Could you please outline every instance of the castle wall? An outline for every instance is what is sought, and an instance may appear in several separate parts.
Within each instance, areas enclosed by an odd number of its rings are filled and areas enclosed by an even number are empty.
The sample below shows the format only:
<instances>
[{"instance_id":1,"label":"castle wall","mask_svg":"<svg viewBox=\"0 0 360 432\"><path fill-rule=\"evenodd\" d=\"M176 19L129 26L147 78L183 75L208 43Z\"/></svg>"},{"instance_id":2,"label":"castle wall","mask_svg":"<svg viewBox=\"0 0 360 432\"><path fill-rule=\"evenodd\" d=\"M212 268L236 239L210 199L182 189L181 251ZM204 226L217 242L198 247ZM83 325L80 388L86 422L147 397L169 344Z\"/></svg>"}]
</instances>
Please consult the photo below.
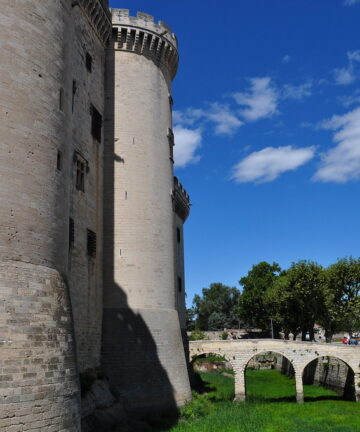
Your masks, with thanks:
<instances>
[{"instance_id":1,"label":"castle wall","mask_svg":"<svg viewBox=\"0 0 360 432\"><path fill-rule=\"evenodd\" d=\"M0 53L1 58L0 71L1 148L0 169L0 289L3 300L0 310L0 324L2 341L0 360L1 367L0 422L1 430L58 430L79 431L79 392L76 366L70 303L66 283L68 242L67 237L69 204L68 167L64 162L63 171L57 170L57 155L59 150L65 155L70 132L64 125L67 116L59 107L60 88L66 88L66 34L71 12L69 3L58 1L7 1L1 2Z\"/></svg>"},{"instance_id":2,"label":"castle wall","mask_svg":"<svg viewBox=\"0 0 360 432\"><path fill-rule=\"evenodd\" d=\"M179 316L180 326L182 331L183 337L186 337L186 314L185 291L185 277L184 254L184 243L183 220L179 215L175 214L175 238L174 242L175 246L175 255L176 253L175 264L176 268L175 275L175 284L176 306Z\"/></svg>"},{"instance_id":3,"label":"castle wall","mask_svg":"<svg viewBox=\"0 0 360 432\"><path fill-rule=\"evenodd\" d=\"M113 159L107 159L106 173L113 173L113 187L105 190L105 220L113 220L113 228L105 222L104 281L104 315L103 366L113 385L127 400L130 406L147 408L181 404L190 397L190 392L175 297L174 233L175 229L172 198L173 184L173 169L168 135L171 127L171 75L166 66L168 57L174 53L174 49L161 47L164 42L158 35L165 29L156 27L148 16L134 18L124 17L122 11L112 10L114 23L118 31L115 43L114 69L115 73L115 111L114 150ZM142 31L149 28L153 29L152 38L145 39L149 33ZM125 26L129 23L137 28ZM162 54L164 62L160 61Z\"/></svg>"},{"instance_id":4,"label":"castle wall","mask_svg":"<svg viewBox=\"0 0 360 432\"><path fill-rule=\"evenodd\" d=\"M102 314L102 235L103 162L104 144L103 136L105 55L104 41L100 39L94 31L86 11L80 5L72 8L72 18L67 30L69 39L73 43L68 47L66 76L67 80L65 100L67 117L66 123L69 128L69 139L67 143L67 154L69 198L69 217L73 222L73 237L67 247L68 253L68 276L72 305L76 341L78 365L80 373L100 365ZM100 137L94 137L92 131L92 106L96 109L102 118L99 126ZM85 164L83 190L77 186L78 161ZM89 255L88 246L88 229L96 235L94 252ZM91 56L91 70L88 70L86 63L87 56Z\"/></svg>"}]
</instances>

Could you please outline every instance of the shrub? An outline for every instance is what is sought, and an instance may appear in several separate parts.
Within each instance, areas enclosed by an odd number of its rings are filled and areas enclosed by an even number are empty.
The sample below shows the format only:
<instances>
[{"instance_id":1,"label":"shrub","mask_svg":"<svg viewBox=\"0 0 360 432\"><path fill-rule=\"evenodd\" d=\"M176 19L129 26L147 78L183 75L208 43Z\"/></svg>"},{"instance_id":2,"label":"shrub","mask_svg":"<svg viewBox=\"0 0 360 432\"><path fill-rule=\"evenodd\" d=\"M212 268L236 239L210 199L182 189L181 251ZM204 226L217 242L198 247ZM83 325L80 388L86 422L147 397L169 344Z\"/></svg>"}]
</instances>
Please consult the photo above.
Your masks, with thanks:
<instances>
[{"instance_id":1,"label":"shrub","mask_svg":"<svg viewBox=\"0 0 360 432\"><path fill-rule=\"evenodd\" d=\"M209 414L211 410L212 405L207 395L205 394L201 395L193 391L192 394L192 400L183 406L180 411L180 417L182 420L191 421L205 416Z\"/></svg>"},{"instance_id":2,"label":"shrub","mask_svg":"<svg viewBox=\"0 0 360 432\"><path fill-rule=\"evenodd\" d=\"M192 341L201 340L205 339L205 335L201 330L197 329L193 330L195 331L192 331L189 337L189 340Z\"/></svg>"},{"instance_id":3,"label":"shrub","mask_svg":"<svg viewBox=\"0 0 360 432\"><path fill-rule=\"evenodd\" d=\"M228 333L225 331L224 331L221 336L222 340L227 340L228 336Z\"/></svg>"}]
</instances>

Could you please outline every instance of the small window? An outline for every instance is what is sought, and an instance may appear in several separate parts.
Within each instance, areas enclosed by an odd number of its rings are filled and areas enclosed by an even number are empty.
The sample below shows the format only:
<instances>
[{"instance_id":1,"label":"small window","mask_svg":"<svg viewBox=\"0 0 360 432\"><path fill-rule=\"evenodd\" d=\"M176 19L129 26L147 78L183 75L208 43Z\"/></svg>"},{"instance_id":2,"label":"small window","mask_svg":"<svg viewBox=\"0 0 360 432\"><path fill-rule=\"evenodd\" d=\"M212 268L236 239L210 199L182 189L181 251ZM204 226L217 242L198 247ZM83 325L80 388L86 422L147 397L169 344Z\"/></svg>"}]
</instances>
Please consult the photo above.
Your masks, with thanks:
<instances>
[{"instance_id":1,"label":"small window","mask_svg":"<svg viewBox=\"0 0 360 432\"><path fill-rule=\"evenodd\" d=\"M75 229L74 222L73 218L69 218L69 249L71 249L74 247L75 233Z\"/></svg>"},{"instance_id":2,"label":"small window","mask_svg":"<svg viewBox=\"0 0 360 432\"><path fill-rule=\"evenodd\" d=\"M73 80L72 91L72 112L74 112L75 97L77 90L77 84L75 80Z\"/></svg>"},{"instance_id":3,"label":"small window","mask_svg":"<svg viewBox=\"0 0 360 432\"><path fill-rule=\"evenodd\" d=\"M177 226L177 243L180 243L181 241L181 233L179 228Z\"/></svg>"},{"instance_id":4,"label":"small window","mask_svg":"<svg viewBox=\"0 0 360 432\"><path fill-rule=\"evenodd\" d=\"M98 110L92 105L91 108L92 121L91 130L92 136L99 142L101 142L102 130L102 117Z\"/></svg>"},{"instance_id":5,"label":"small window","mask_svg":"<svg viewBox=\"0 0 360 432\"><path fill-rule=\"evenodd\" d=\"M59 93L59 107L60 111L63 111L64 109L64 92L63 88L60 88Z\"/></svg>"},{"instance_id":6,"label":"small window","mask_svg":"<svg viewBox=\"0 0 360 432\"><path fill-rule=\"evenodd\" d=\"M91 55L87 52L86 55L86 67L89 72L92 72L92 67L93 59Z\"/></svg>"},{"instance_id":7,"label":"small window","mask_svg":"<svg viewBox=\"0 0 360 432\"><path fill-rule=\"evenodd\" d=\"M178 291L181 292L182 290L182 278L180 277L178 277Z\"/></svg>"},{"instance_id":8,"label":"small window","mask_svg":"<svg viewBox=\"0 0 360 432\"><path fill-rule=\"evenodd\" d=\"M96 257L96 233L88 229L87 230L87 253L89 257Z\"/></svg>"},{"instance_id":9,"label":"small window","mask_svg":"<svg viewBox=\"0 0 360 432\"><path fill-rule=\"evenodd\" d=\"M76 189L77 189L84 192L85 190L85 181L86 165L85 161L83 159L77 158L76 161Z\"/></svg>"},{"instance_id":10,"label":"small window","mask_svg":"<svg viewBox=\"0 0 360 432\"><path fill-rule=\"evenodd\" d=\"M58 171L62 171L63 164L63 160L61 151L58 150L57 153L57 169Z\"/></svg>"},{"instance_id":11,"label":"small window","mask_svg":"<svg viewBox=\"0 0 360 432\"><path fill-rule=\"evenodd\" d=\"M174 163L173 153L174 141L174 135L172 129L170 129L169 127L167 136L168 138L169 146L170 160Z\"/></svg>"}]
</instances>

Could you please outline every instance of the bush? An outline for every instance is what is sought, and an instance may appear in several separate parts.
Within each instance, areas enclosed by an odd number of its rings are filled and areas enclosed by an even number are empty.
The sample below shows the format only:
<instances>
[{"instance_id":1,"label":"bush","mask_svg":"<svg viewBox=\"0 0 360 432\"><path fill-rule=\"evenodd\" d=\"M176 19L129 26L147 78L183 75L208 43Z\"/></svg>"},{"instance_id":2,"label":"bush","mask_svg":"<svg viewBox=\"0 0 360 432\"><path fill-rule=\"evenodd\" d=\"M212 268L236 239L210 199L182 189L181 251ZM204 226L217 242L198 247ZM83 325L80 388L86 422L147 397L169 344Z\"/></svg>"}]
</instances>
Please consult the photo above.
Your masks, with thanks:
<instances>
[{"instance_id":1,"label":"bush","mask_svg":"<svg viewBox=\"0 0 360 432\"><path fill-rule=\"evenodd\" d=\"M201 330L197 329L193 331L192 331L189 337L189 340L192 341L201 340L205 339L205 335Z\"/></svg>"},{"instance_id":2,"label":"bush","mask_svg":"<svg viewBox=\"0 0 360 432\"><path fill-rule=\"evenodd\" d=\"M188 421L192 421L205 416L209 414L211 410L212 404L209 400L208 396L205 394L201 395L193 391L192 394L192 400L183 406L180 411L180 419Z\"/></svg>"},{"instance_id":3,"label":"bush","mask_svg":"<svg viewBox=\"0 0 360 432\"><path fill-rule=\"evenodd\" d=\"M228 333L225 331L224 331L221 336L222 340L227 340L228 336Z\"/></svg>"}]
</instances>

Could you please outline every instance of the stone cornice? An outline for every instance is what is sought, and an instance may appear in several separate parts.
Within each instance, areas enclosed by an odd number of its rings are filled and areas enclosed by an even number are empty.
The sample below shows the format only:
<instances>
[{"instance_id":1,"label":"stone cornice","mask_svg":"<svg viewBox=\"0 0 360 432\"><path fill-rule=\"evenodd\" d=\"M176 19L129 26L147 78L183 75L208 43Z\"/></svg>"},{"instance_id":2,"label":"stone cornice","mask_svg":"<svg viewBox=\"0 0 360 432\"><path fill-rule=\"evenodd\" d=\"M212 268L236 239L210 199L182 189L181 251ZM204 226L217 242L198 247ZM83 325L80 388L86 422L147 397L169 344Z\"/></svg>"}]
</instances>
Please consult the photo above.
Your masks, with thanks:
<instances>
[{"instance_id":1,"label":"stone cornice","mask_svg":"<svg viewBox=\"0 0 360 432\"><path fill-rule=\"evenodd\" d=\"M185 222L185 221L189 215L190 211L190 197L177 178L178 177L174 177L174 188L173 192L174 206L176 214Z\"/></svg>"},{"instance_id":2,"label":"stone cornice","mask_svg":"<svg viewBox=\"0 0 360 432\"><path fill-rule=\"evenodd\" d=\"M177 41L176 36L172 33L170 28L163 22L155 23L154 18L150 15L138 12L136 17L129 16L129 11L125 9L111 9L112 17L113 27L118 29L117 38L115 41L115 50L127 51L142 55L150 59L159 67L167 70L172 80L175 76L177 71L179 58L177 48Z\"/></svg>"},{"instance_id":3,"label":"stone cornice","mask_svg":"<svg viewBox=\"0 0 360 432\"><path fill-rule=\"evenodd\" d=\"M104 45L107 45L108 43L112 28L111 23L111 16L110 11L107 6L107 1L103 0L77 0L72 2L72 6L79 6L83 11L88 19L90 23L97 35Z\"/></svg>"}]
</instances>

